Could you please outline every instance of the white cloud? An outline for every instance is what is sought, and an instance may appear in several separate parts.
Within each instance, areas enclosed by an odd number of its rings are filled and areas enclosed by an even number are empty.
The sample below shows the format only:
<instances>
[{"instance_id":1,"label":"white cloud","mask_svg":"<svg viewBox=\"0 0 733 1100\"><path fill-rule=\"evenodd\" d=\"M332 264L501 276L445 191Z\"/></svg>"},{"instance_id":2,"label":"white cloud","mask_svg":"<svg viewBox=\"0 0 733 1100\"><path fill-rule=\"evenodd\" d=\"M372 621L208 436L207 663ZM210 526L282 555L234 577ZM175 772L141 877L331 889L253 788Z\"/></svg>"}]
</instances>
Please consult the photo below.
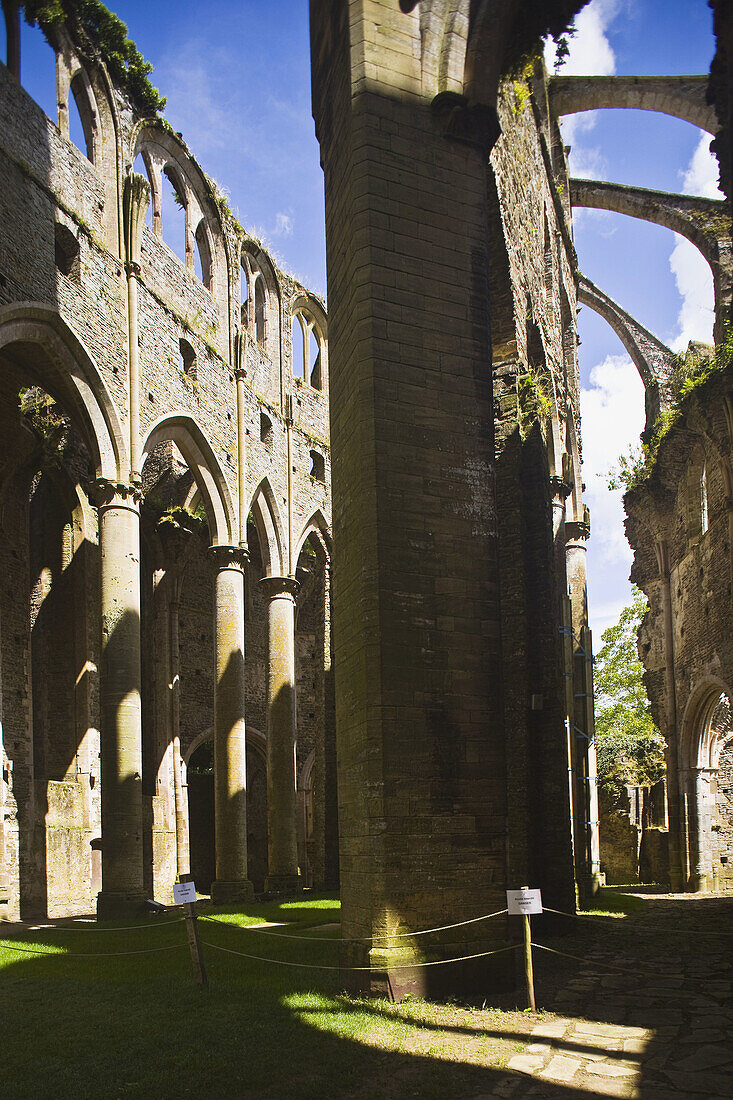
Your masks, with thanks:
<instances>
[{"instance_id":1,"label":"white cloud","mask_svg":"<svg viewBox=\"0 0 733 1100\"><path fill-rule=\"evenodd\" d=\"M714 317L714 301L712 272L707 262L695 246L685 238L675 235L675 243L669 262L682 301L677 320L676 330L669 342L674 351L685 351L690 340L711 343Z\"/></svg>"},{"instance_id":2,"label":"white cloud","mask_svg":"<svg viewBox=\"0 0 733 1100\"><path fill-rule=\"evenodd\" d=\"M586 486L585 499L591 509L593 540L603 562L610 565L630 563L632 556L623 531L622 490L608 490L607 473L618 466L619 454L628 454L630 447L637 447L645 418L644 388L636 368L627 356L607 356L590 373L590 387L581 391L581 406L583 430L583 475Z\"/></svg>"},{"instance_id":3,"label":"white cloud","mask_svg":"<svg viewBox=\"0 0 733 1100\"><path fill-rule=\"evenodd\" d=\"M619 11L620 0L594 0L579 13L574 22L576 32L569 40L569 55L558 70L556 60L554 43L549 38L545 45L545 59L549 72L559 71L563 75L612 75L616 69L616 58L607 33L609 27ZM592 132L597 118L597 112L593 111L566 116L561 121L561 130L565 143L571 146L570 161L570 171L573 176L584 178L602 178L606 173L606 161L600 149L582 142L582 135Z\"/></svg>"},{"instance_id":4,"label":"white cloud","mask_svg":"<svg viewBox=\"0 0 733 1100\"><path fill-rule=\"evenodd\" d=\"M608 471L617 468L619 456L638 446L645 419L644 388L636 369L627 355L608 356L591 370L589 386L581 391L581 408L583 431L583 477L586 487L584 498L591 511L591 535L588 557L590 623L599 648L602 631L616 621L622 608L630 602L630 587L626 579L633 556L624 534L623 490L609 490L607 482Z\"/></svg>"},{"instance_id":5,"label":"white cloud","mask_svg":"<svg viewBox=\"0 0 733 1100\"><path fill-rule=\"evenodd\" d=\"M569 39L569 54L559 70L563 75L610 75L615 72L616 62L615 55L606 33L609 26L619 11L619 0L592 0L577 16L574 22L575 32ZM545 59L548 69L552 72L557 71L556 52L554 42L549 38L545 44Z\"/></svg>"},{"instance_id":6,"label":"white cloud","mask_svg":"<svg viewBox=\"0 0 733 1100\"><path fill-rule=\"evenodd\" d=\"M714 299L712 273L708 264L695 246L685 238L676 235L669 262L681 300L681 304L675 330L669 342L674 351L684 351L690 340L712 343L712 331L714 318ZM723 197L717 186L718 173L717 162L710 150L710 135L702 133L689 164L686 169L680 172L684 193L715 199Z\"/></svg>"},{"instance_id":7,"label":"white cloud","mask_svg":"<svg viewBox=\"0 0 733 1100\"><path fill-rule=\"evenodd\" d=\"M276 213L276 226L274 232L274 236L291 236L293 232L294 220L292 213L281 212Z\"/></svg>"},{"instance_id":8,"label":"white cloud","mask_svg":"<svg viewBox=\"0 0 733 1100\"><path fill-rule=\"evenodd\" d=\"M724 197L718 186L718 164L710 149L711 136L703 132L687 169L681 172L684 193L715 199L720 199Z\"/></svg>"}]
</instances>

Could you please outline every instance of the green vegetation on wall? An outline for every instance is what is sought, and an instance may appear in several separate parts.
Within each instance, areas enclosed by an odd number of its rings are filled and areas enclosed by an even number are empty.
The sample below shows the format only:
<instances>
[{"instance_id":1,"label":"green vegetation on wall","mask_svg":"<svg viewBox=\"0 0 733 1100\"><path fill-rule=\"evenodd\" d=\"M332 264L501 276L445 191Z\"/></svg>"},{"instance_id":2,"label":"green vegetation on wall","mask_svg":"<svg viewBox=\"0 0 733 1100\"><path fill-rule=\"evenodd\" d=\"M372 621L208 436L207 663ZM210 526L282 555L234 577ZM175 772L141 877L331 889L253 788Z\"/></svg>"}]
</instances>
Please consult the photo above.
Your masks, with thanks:
<instances>
[{"instance_id":1,"label":"green vegetation on wall","mask_svg":"<svg viewBox=\"0 0 733 1100\"><path fill-rule=\"evenodd\" d=\"M127 37L127 26L99 0L28 0L23 4L25 20L31 25L38 25L52 44L53 27L65 26L75 44L84 56L92 58L101 57L113 77L128 94L133 104L143 116L155 115L164 109L165 101L147 77L153 66L146 61L133 41Z\"/></svg>"}]
</instances>

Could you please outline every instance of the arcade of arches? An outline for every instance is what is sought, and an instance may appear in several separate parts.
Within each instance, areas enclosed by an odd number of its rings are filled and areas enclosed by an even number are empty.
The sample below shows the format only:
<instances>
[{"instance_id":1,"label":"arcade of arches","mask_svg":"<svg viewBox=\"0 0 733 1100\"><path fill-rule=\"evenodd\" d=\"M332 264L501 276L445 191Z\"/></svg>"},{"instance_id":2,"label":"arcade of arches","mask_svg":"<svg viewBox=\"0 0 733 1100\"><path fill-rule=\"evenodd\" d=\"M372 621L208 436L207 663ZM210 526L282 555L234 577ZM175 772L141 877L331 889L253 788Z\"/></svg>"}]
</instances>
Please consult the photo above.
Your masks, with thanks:
<instances>
[{"instance_id":1,"label":"arcade of arches","mask_svg":"<svg viewBox=\"0 0 733 1100\"><path fill-rule=\"evenodd\" d=\"M50 120L22 89L15 3L6 2L7 65L0 68L0 311L2 744L0 906L8 916L98 909L101 916L136 910L147 895L168 901L175 876L192 872L218 902L342 881L343 963L365 967L365 984L426 989L435 978L398 933L503 909L507 886L540 885L547 904L567 910L598 886L600 866L585 556L591 521L583 500L576 309L584 301L614 326L645 381L648 423L680 401L673 354L580 272L572 238L572 207L585 204L651 219L690 237L713 267L719 336L732 299L729 222L723 203L570 179L558 115L617 106L667 111L715 133L720 157L729 147L725 72L706 98L707 78L549 79L539 58L511 81L501 78L542 34L560 32L580 2L311 1L313 109L325 175L329 308L276 265L260 243L242 230L181 139L113 79L99 50L56 23L45 29L56 53L59 117ZM698 889L731 888L730 608L733 531L731 372L719 371L683 400L651 474L627 499L635 578L651 601L641 643L655 717L668 743L671 881ZM470 955L505 945L508 929L470 924L445 949ZM480 986L507 979L506 955L471 969ZM76 100L85 150L69 141L68 96ZM438 968L449 985L464 985L465 973Z\"/></svg>"},{"instance_id":2,"label":"arcade of arches","mask_svg":"<svg viewBox=\"0 0 733 1100\"><path fill-rule=\"evenodd\" d=\"M169 903L175 877L192 873L217 901L242 900L259 891L335 883L337 873L330 611L331 565L327 321L322 301L278 268L260 242L245 233L181 140L118 87L91 43L76 43L65 26L45 27L57 68L58 117L49 119L22 88L17 5L4 3L8 65L0 65L0 308L1 464L2 804L0 816L0 907L6 917L97 911L102 916L139 911L148 897ZM292 321L307 331L309 372L293 370ZM70 141L68 107L72 97L86 126L83 150Z\"/></svg>"}]
</instances>

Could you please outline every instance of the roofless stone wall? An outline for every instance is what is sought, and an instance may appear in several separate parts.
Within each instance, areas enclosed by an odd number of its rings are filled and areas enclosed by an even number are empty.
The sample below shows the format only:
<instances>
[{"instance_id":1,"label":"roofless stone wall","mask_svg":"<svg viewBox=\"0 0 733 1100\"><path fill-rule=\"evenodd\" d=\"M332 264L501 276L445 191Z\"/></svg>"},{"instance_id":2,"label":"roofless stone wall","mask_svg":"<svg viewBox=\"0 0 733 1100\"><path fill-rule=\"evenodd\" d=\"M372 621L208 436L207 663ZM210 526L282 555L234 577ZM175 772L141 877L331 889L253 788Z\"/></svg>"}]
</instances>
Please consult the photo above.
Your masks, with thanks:
<instances>
[{"instance_id":1,"label":"roofless stone wall","mask_svg":"<svg viewBox=\"0 0 733 1100\"><path fill-rule=\"evenodd\" d=\"M135 910L147 894L168 900L174 877L190 870L187 767L198 746L212 742L209 795L216 819L216 851L209 858L222 896L244 896L275 871L294 886L312 876L327 877L324 813L314 815L321 835L306 831L305 791L296 802L295 785L325 790L327 692L323 685L330 644L324 641L330 545L329 369L324 302L279 268L261 242L244 231L181 138L161 118L145 116L105 64L104 51L77 22L43 24L56 56L59 115L50 120L19 84L13 5L2 5L8 21L8 67L0 65L0 342L3 417L2 553L7 581L2 593L3 753L0 876L6 913L69 912L92 907L101 888L100 913ZM257 795L259 818L247 822L246 758L269 776L269 790ZM79 109L85 149L69 141L69 103ZM294 771L297 710L306 716ZM251 652L244 656L245 589ZM171 247L179 220L180 257ZM247 706L257 720L246 733Z\"/></svg>"}]
</instances>

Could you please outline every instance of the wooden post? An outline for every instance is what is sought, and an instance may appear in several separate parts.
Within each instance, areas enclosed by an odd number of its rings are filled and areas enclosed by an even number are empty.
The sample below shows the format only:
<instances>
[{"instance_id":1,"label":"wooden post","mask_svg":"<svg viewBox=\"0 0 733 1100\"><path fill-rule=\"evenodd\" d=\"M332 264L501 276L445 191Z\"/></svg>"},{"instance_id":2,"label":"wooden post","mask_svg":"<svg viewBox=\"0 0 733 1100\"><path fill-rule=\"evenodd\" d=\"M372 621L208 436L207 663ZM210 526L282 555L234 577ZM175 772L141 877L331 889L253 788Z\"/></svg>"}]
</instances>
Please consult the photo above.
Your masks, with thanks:
<instances>
[{"instance_id":1,"label":"wooden post","mask_svg":"<svg viewBox=\"0 0 733 1100\"><path fill-rule=\"evenodd\" d=\"M195 909L195 903L186 903L184 907L187 932L194 972L197 983L204 987L208 987L208 982L198 930Z\"/></svg>"},{"instance_id":2,"label":"wooden post","mask_svg":"<svg viewBox=\"0 0 733 1100\"><path fill-rule=\"evenodd\" d=\"M195 977L198 984L203 987L208 987L208 982L198 930L195 906L195 901L183 903L184 913L189 944ZM189 873L180 876L178 880L182 883L193 882L193 876ZM177 888L174 887L174 900Z\"/></svg>"},{"instance_id":3,"label":"wooden post","mask_svg":"<svg viewBox=\"0 0 733 1100\"><path fill-rule=\"evenodd\" d=\"M531 927L529 914L523 914L523 921L524 943L524 965L528 1004L531 1011L536 1011L533 975L533 967L531 945ZM528 887L522 887L522 889L528 889Z\"/></svg>"}]
</instances>

